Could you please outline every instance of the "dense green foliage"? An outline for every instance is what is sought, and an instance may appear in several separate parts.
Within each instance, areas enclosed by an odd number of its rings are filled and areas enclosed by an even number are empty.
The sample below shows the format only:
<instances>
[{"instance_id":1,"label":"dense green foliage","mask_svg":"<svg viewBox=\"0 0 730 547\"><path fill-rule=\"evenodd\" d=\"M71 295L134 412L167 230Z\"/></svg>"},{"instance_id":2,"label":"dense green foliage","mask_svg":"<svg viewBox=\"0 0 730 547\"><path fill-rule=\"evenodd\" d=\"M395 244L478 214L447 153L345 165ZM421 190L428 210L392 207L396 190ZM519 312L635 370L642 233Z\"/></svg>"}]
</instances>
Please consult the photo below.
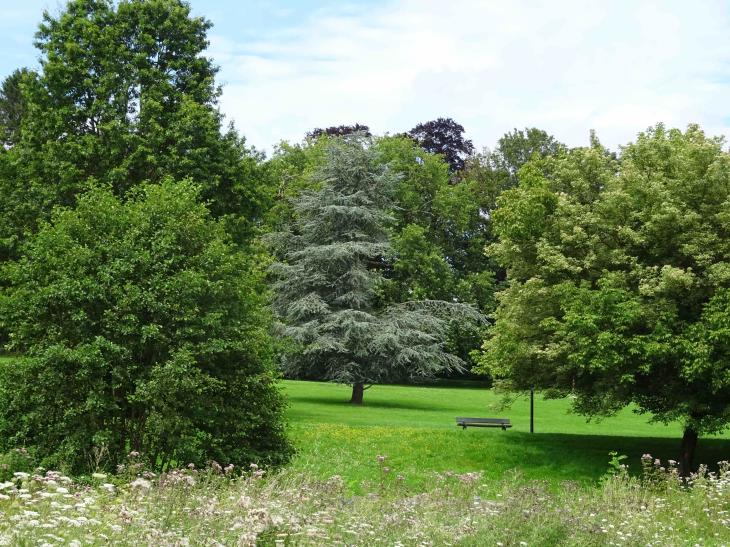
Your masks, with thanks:
<instances>
[{"instance_id":1,"label":"dense green foliage","mask_svg":"<svg viewBox=\"0 0 730 547\"><path fill-rule=\"evenodd\" d=\"M256 157L233 130L221 134L222 116L217 108L216 68L204 54L210 22L190 15L190 7L180 0L123 0L117 4L109 0L72 0L56 18L46 13L35 39L42 61L37 79L26 78L22 90L23 115L19 129L13 129L13 148L0 156L0 257L13 254L19 241L36 229L38 220L48 218L54 205L72 206L77 196L102 181L121 196L142 181L159 181L169 176L177 180L190 177L202 187L202 198L210 201L213 215L229 217L231 233L244 238L260 215L262 194L250 179L256 179Z\"/></svg>"},{"instance_id":2,"label":"dense green foliage","mask_svg":"<svg viewBox=\"0 0 730 547\"><path fill-rule=\"evenodd\" d=\"M507 269L510 287L501 294L492 335L485 343L482 364L490 373L505 378L517 390L537 386L555 389L558 395L575 394L575 409L590 415L609 414L630 403L664 421L682 420L686 425L683 462L687 470L698 433L719 431L730 421L730 370L726 358L729 342L727 324L730 283L730 240L728 230L730 207L730 158L722 150L723 140L708 138L694 125L684 133L659 126L639 135L637 142L624 147L620 162L594 141L592 148L572 150L522 168L520 186L503 194L494 216L499 241L489 249Z\"/></svg>"},{"instance_id":3,"label":"dense green foliage","mask_svg":"<svg viewBox=\"0 0 730 547\"><path fill-rule=\"evenodd\" d=\"M489 207L491 180L472 169L458 185L451 184L448 166L440 155L426 152L409 138L385 136L374 140L378 162L397 176L388 208L393 220L387 227L391 242L389 253L383 257L382 272L385 281L382 287L382 297L386 302L395 303L426 299L436 299L472 304L485 315L494 309L495 273L499 269L484 253L484 248L491 240L489 216L480 212ZM313 175L324 163L328 138L322 137L295 145L283 143L269 162L269 172L279 185L274 207L270 210L269 223L275 231L293 221L292 202L305 191L315 189L319 183ZM470 352L479 346L483 337L477 325L469 322L453 322L449 330L449 351L468 362Z\"/></svg>"},{"instance_id":4,"label":"dense green foliage","mask_svg":"<svg viewBox=\"0 0 730 547\"><path fill-rule=\"evenodd\" d=\"M480 215L480 189L469 179L455 186L449 183L448 166L440 155L427 153L409 139L401 137L383 137L377 141L376 147L381 156L381 162L400 177L394 192L394 205L391 209L395 220L392 226L393 251L389 259L390 269L386 274L389 280L388 297L395 302L411 299L430 299L455 300L474 304L486 311L491 311L493 286L489 259L484 255L484 247L487 243L487 219Z\"/></svg>"},{"instance_id":5,"label":"dense green foliage","mask_svg":"<svg viewBox=\"0 0 730 547\"><path fill-rule=\"evenodd\" d=\"M25 79L33 77L33 73L25 68L16 70L3 81L0 87L0 145L10 147L19 140L21 124L25 114L25 104L22 87Z\"/></svg>"},{"instance_id":6,"label":"dense green foliage","mask_svg":"<svg viewBox=\"0 0 730 547\"><path fill-rule=\"evenodd\" d=\"M272 236L276 251L282 260L273 266L276 296L274 305L284 325L282 333L297 344L285 358L284 368L293 376L332 380L353 385L353 402L361 403L364 384L428 377L439 371L461 368L461 360L443 350L448 324L445 319L450 313L460 310L463 316L475 314L469 307L440 301L385 303L381 299L383 259L390 251L388 201L395 188L396 178L379 159L377 151L363 135L327 140L324 163L313 175L312 190L302 193L293 205L293 221L287 229Z\"/></svg>"},{"instance_id":7,"label":"dense green foliage","mask_svg":"<svg viewBox=\"0 0 730 547\"><path fill-rule=\"evenodd\" d=\"M500 138L495 149L487 154L488 163L492 171L499 176L507 177L512 186L516 184L518 179L517 175L520 168L535 157L540 158L554 156L566 147L557 141L553 136L542 130L533 127L509 132Z\"/></svg>"},{"instance_id":8,"label":"dense green foliage","mask_svg":"<svg viewBox=\"0 0 730 547\"><path fill-rule=\"evenodd\" d=\"M360 133L368 137L372 136L368 126L357 123L353 125L346 125L332 126L325 128L316 128L306 134L308 139L315 139L321 136L327 135L328 136L343 136L355 133Z\"/></svg>"},{"instance_id":9,"label":"dense green foliage","mask_svg":"<svg viewBox=\"0 0 730 547\"><path fill-rule=\"evenodd\" d=\"M63 466L77 472L98 466L113 470L130 450L140 452L154 468L190 462L202 464L212 459L244 466L250 462L281 463L289 453L281 425L282 400L273 383L269 322L256 252L240 253L230 242L222 224L212 219L192 183L165 181L159 185L144 185L123 203L108 190L94 190L81 197L75 210L56 210L52 218L24 248L24 258L8 267L13 289L2 311L10 317L11 348L25 353L26 359L2 364L0 379L0 446L5 450L18 446L28 447L44 465Z\"/></svg>"},{"instance_id":10,"label":"dense green foliage","mask_svg":"<svg viewBox=\"0 0 730 547\"><path fill-rule=\"evenodd\" d=\"M280 421L282 401L273 385L273 355L264 285L256 268L266 257L249 245L267 206L268 179L259 154L249 149L233 128L223 131L213 62L206 57L208 20L191 16L189 4L180 0L71 0L57 16L45 13L35 40L41 56L39 72L18 71L5 80L0 95L0 124L5 145L0 151L0 267L0 341L28 358L1 367L0 426L3 448L25 444L45 462L81 470L99 464L111 470L129 450L140 451L155 468L189 460L200 464L212 458L246 465L251 459L278 464L289 456Z\"/></svg>"}]
</instances>

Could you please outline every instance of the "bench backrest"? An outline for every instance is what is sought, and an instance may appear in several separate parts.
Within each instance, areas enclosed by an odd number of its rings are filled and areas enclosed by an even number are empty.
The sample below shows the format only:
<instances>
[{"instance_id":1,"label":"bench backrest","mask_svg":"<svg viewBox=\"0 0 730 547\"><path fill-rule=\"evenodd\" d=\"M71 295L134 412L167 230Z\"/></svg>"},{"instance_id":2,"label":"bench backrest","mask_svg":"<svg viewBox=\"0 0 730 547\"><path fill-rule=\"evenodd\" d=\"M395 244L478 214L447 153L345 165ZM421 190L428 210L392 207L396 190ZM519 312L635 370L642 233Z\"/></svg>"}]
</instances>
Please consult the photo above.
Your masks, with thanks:
<instances>
[{"instance_id":1,"label":"bench backrest","mask_svg":"<svg viewBox=\"0 0 730 547\"><path fill-rule=\"evenodd\" d=\"M456 420L459 423L478 423L506 425L510 425L510 420L505 418L477 418L461 417L457 417Z\"/></svg>"}]
</instances>

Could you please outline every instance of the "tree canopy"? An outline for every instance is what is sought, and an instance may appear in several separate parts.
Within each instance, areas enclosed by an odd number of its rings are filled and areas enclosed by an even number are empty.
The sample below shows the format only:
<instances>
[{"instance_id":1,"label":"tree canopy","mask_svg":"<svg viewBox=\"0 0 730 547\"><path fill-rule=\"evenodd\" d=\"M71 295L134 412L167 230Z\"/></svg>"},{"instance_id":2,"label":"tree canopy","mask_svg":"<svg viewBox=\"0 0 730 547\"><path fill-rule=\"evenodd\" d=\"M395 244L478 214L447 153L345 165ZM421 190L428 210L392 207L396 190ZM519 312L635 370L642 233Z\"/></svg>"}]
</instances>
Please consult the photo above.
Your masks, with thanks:
<instances>
[{"instance_id":1,"label":"tree canopy","mask_svg":"<svg viewBox=\"0 0 730 547\"><path fill-rule=\"evenodd\" d=\"M222 132L222 116L217 107L219 91L215 83L216 67L204 54L208 44L206 34L211 24L205 19L190 15L190 6L181 0L71 0L57 17L46 12L35 39L41 65L37 78L27 78L22 87L22 100L14 100L12 104L22 104L24 114L19 130L13 129L13 149L0 159L0 243L10 255L19 241L36 229L39 220L48 218L54 205L72 206L78 196L98 183L108 184L119 197L144 181L157 182L169 176L177 180L192 178L202 187L201 199L208 200L213 215L228 217L231 231L244 239L262 213L263 195L256 183L258 158L234 131Z\"/></svg>"},{"instance_id":2,"label":"tree canopy","mask_svg":"<svg viewBox=\"0 0 730 547\"><path fill-rule=\"evenodd\" d=\"M491 241L490 220L479 211L486 206L483 181L469 173L456 185L450 184L448 166L442 156L425 151L410 138L402 136L385 136L372 139L372 146L377 150L377 161L396 176L391 197L386 206L393 220L386 226L390 239L390 251L383 257L381 298L384 302L395 303L417 300L439 300L472 304L483 313L490 313L494 306L496 264L484 254L484 247ZM295 216L293 204L304 192L319 189L323 183L314 175L326 162L329 137L314 141L308 140L300 144L281 143L268 165L271 177L279 182L274 207L270 210L268 224L275 232L292 223ZM469 322L453 321L449 333L448 351L471 363L470 352L479 347L482 337L479 325Z\"/></svg>"},{"instance_id":3,"label":"tree canopy","mask_svg":"<svg viewBox=\"0 0 730 547\"><path fill-rule=\"evenodd\" d=\"M308 138L315 139L323 135L330 136L343 136L355 133L360 133L368 137L372 136L368 126L357 123L353 125L347 125L331 126L324 129L320 128L316 128L306 134Z\"/></svg>"},{"instance_id":4,"label":"tree canopy","mask_svg":"<svg viewBox=\"0 0 730 547\"><path fill-rule=\"evenodd\" d=\"M511 285L500 295L495 323L482 351L481 366L516 389L534 387L551 388L556 395L575 395L574 406L581 414L607 415L631 403L661 421L681 420L685 425L682 455L683 471L688 472L698 434L716 432L730 422L730 369L727 362L730 265L730 158L722 149L723 139L706 137L698 127L690 126L685 133L658 125L624 148L620 162L595 141L590 148L573 150L525 165L520 172L520 185L502 194L494 218L499 241L488 249L507 270Z\"/></svg>"},{"instance_id":5,"label":"tree canopy","mask_svg":"<svg viewBox=\"0 0 730 547\"><path fill-rule=\"evenodd\" d=\"M516 129L503 135L499 140L496 147L489 155L490 163L495 171L502 171L512 177L516 177L518 170L535 156L543 157L556 155L564 146L551 135L540 129L534 127L521 130Z\"/></svg>"}]
</instances>

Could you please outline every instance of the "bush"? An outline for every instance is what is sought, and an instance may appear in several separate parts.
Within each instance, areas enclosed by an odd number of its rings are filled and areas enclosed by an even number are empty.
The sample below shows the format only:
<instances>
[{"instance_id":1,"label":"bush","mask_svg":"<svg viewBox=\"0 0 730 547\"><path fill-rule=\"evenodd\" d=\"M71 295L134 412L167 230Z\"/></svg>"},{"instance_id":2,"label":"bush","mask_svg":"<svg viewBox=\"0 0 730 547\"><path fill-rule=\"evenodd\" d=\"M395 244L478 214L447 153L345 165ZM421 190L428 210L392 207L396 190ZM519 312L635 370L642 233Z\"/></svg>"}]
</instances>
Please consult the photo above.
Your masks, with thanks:
<instances>
[{"instance_id":1,"label":"bush","mask_svg":"<svg viewBox=\"0 0 730 547\"><path fill-rule=\"evenodd\" d=\"M175 463L203 464L210 460L241 465L256 462L279 465L291 452L282 428L283 399L274 385L269 327L255 253L244 254L229 243L224 230L199 200L196 185L167 181L162 184L143 186L124 204L108 190L95 190L80 199L76 210L56 210L53 217L25 247L23 259L8 268L12 289L5 305L13 349L23 351L28 358L5 363L0 369L0 450L21 446L31 448L45 466L63 467L75 473L115 468L130 451L140 452L153 468L160 469Z\"/></svg>"},{"instance_id":2,"label":"bush","mask_svg":"<svg viewBox=\"0 0 730 547\"><path fill-rule=\"evenodd\" d=\"M0 481L7 481L11 478L15 472L29 472L34 468L32 455L25 448L16 448L0 454Z\"/></svg>"}]
</instances>

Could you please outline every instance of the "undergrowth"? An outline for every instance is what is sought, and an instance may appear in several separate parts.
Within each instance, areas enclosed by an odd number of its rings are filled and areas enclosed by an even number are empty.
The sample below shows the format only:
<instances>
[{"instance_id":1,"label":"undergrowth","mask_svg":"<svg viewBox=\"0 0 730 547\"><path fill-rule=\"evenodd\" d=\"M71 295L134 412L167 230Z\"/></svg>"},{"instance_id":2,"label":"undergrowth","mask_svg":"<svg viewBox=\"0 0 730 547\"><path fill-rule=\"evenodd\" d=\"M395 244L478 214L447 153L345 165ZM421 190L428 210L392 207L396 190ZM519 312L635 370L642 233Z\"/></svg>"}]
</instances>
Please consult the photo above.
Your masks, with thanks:
<instances>
[{"instance_id":1,"label":"undergrowth","mask_svg":"<svg viewBox=\"0 0 730 547\"><path fill-rule=\"evenodd\" d=\"M285 469L270 476L254 465L243 471L214 464L201 471L192 466L158 475L136 468L133 453L130 464L117 477L98 474L74 480L59 473L40 469L10 472L10 479L0 483L0 544L11 545L283 545L512 545L730 545L730 464L722 462L716 474L702 468L686 482L680 479L673 461L665 465L647 455L642 460L643 474L632 477L613 455L611 470L596 487L564 480L557 489L544 481L526 480L517 473L508 473L499 480L486 479L481 473L435 472L429 485L415 491L386 455L373 455L372 477L362 485L364 494L352 495L342 477L335 475L326 480L315 480L300 472Z\"/></svg>"}]
</instances>

